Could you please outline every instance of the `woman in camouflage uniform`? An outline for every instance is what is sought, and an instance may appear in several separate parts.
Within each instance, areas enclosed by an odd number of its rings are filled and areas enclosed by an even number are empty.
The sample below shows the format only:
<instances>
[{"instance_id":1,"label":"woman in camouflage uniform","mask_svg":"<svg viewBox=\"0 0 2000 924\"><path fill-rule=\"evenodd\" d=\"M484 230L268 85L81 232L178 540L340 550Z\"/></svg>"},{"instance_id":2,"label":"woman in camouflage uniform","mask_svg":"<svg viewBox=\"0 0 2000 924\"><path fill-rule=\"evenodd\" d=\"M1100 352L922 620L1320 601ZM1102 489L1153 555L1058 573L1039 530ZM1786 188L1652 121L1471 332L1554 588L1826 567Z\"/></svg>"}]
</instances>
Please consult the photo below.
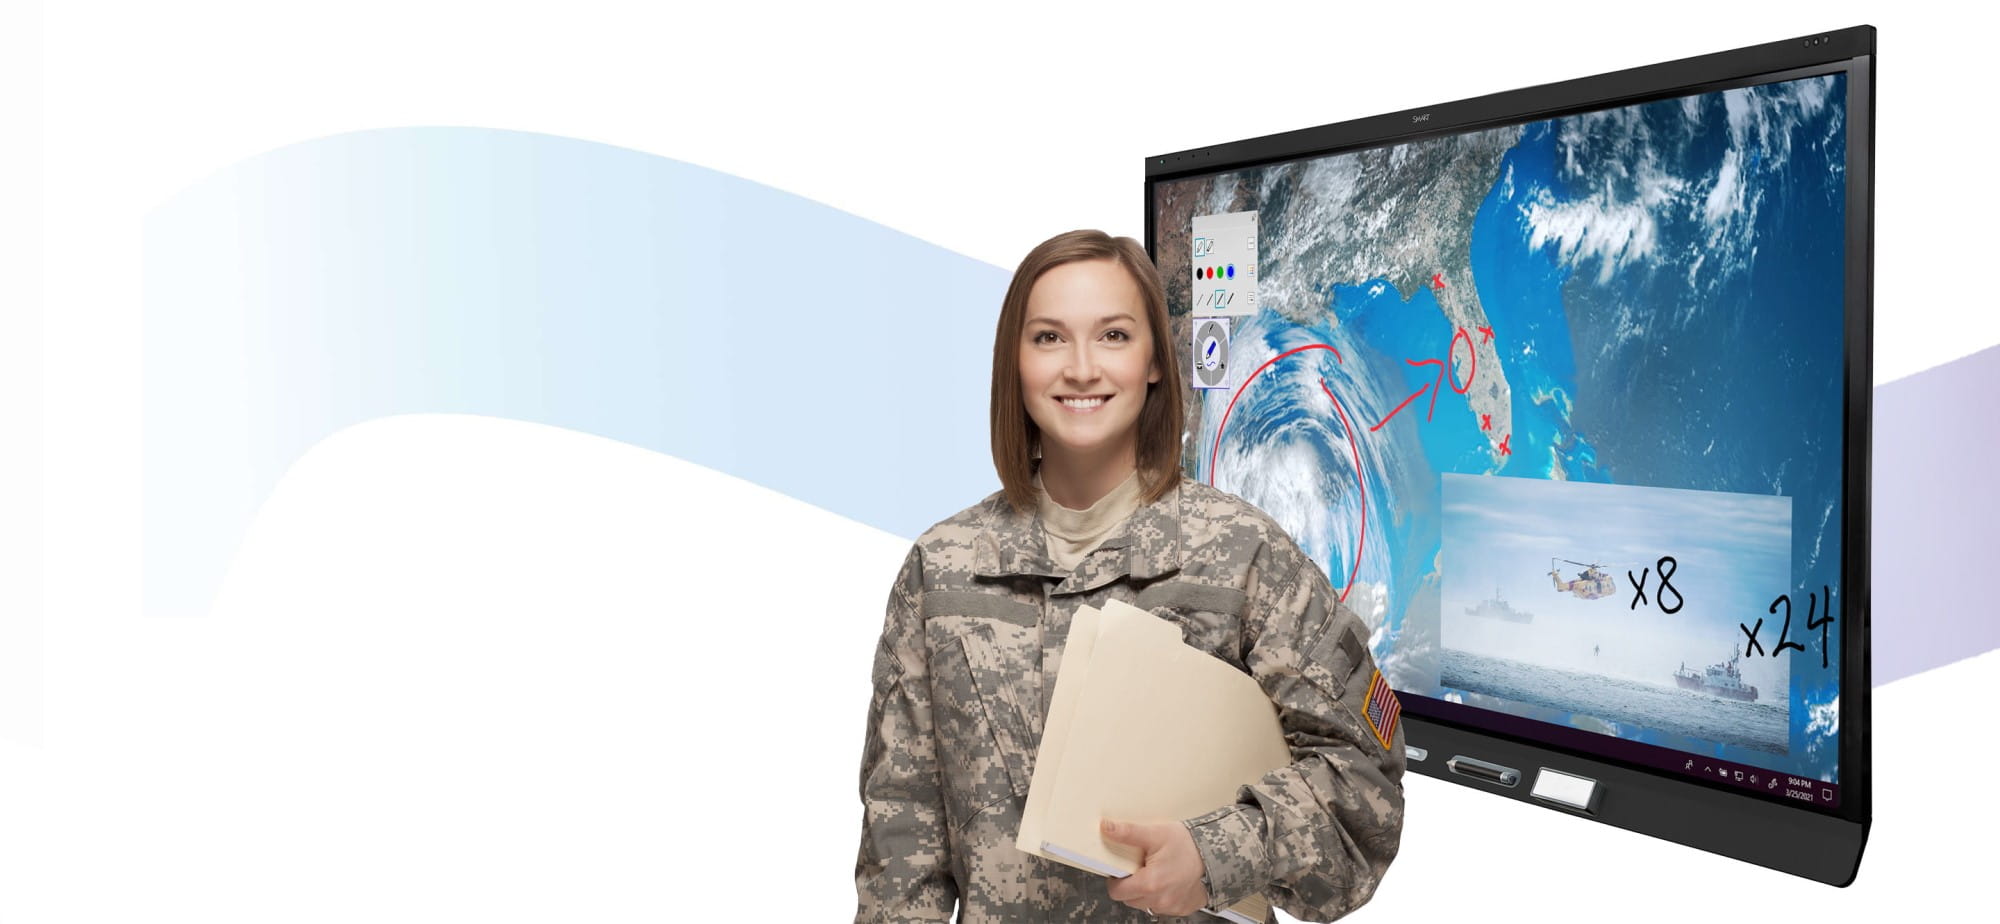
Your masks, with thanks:
<instances>
[{"instance_id":1,"label":"woman in camouflage uniform","mask_svg":"<svg viewBox=\"0 0 2000 924\"><path fill-rule=\"evenodd\" d=\"M956 905L963 921L1144 921L1222 907L1256 894L1304 920L1332 921L1367 901L1398 848L1402 816L1403 737L1394 722L1370 718L1364 702L1377 675L1360 619L1338 602L1324 573L1272 519L1249 503L1184 476L1178 463L1186 399L1158 273L1138 243L1080 230L1043 242L1024 259L1006 292L996 334L991 404L993 458L1004 488L919 536L894 582L876 657L860 785L865 814L856 872L859 921L950 921ZM1140 847L1143 866L1129 878L1109 879L1021 852L1014 846L1045 715L1072 616L1080 605L1101 606L1122 599L1182 627L1187 641L1255 677L1276 705L1295 762L1239 790L1235 801L1193 819L1108 819L1106 837Z\"/></svg>"}]
</instances>

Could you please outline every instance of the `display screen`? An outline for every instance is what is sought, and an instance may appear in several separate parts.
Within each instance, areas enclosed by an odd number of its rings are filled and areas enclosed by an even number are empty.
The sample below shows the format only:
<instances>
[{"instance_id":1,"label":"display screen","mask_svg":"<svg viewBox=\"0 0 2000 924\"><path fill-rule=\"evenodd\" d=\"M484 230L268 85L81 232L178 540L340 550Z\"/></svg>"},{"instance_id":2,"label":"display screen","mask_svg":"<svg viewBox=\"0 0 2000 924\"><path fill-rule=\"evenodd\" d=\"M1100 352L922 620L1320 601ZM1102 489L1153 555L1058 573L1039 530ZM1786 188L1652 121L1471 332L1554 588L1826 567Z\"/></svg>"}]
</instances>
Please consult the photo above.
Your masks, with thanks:
<instances>
[{"instance_id":1,"label":"display screen","mask_svg":"<svg viewBox=\"0 0 2000 924\"><path fill-rule=\"evenodd\" d=\"M1272 515L1325 570L1337 595L1371 627L1374 655L1412 713L1523 737L1816 808L1837 808L1845 369L1846 76L1837 72L1153 183L1153 240L1192 394L1183 462L1189 475L1242 496Z\"/></svg>"}]
</instances>

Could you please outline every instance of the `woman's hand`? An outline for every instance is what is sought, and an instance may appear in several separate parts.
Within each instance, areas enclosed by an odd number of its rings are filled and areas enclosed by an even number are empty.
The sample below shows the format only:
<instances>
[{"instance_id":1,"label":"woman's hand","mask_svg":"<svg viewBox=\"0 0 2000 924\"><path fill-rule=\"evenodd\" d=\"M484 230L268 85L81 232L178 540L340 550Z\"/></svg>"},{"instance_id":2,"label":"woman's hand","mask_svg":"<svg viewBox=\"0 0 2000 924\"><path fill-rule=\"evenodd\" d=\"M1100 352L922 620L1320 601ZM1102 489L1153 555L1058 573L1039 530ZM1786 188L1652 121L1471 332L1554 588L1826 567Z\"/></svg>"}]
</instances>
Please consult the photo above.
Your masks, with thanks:
<instances>
[{"instance_id":1,"label":"woman's hand","mask_svg":"<svg viewBox=\"0 0 2000 924\"><path fill-rule=\"evenodd\" d=\"M1109 894L1112 899L1156 915L1181 916L1195 913L1208 903L1208 894L1202 883L1204 864L1190 833L1184 825L1177 823L1144 824L1106 820L1101 821L1102 833L1107 839L1141 848L1141 867L1129 876L1109 880Z\"/></svg>"}]
</instances>

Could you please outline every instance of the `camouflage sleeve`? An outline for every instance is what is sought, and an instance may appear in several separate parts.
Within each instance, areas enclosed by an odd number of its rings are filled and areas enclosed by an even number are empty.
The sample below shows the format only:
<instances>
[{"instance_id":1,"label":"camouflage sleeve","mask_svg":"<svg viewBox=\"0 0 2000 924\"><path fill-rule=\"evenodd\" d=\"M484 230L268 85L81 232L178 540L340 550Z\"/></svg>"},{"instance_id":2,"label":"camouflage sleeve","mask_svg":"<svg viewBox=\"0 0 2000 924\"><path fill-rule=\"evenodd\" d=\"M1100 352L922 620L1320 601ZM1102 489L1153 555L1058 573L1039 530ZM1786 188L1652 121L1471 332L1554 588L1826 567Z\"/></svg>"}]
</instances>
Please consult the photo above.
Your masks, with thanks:
<instances>
[{"instance_id":1,"label":"camouflage sleeve","mask_svg":"<svg viewBox=\"0 0 2000 924\"><path fill-rule=\"evenodd\" d=\"M949 921L958 896L956 884L951 875L931 713L920 611L922 592L921 549L913 546L891 590L883 632L873 662L873 687L860 775L860 792L864 808L863 828L855 873L858 896L856 922Z\"/></svg>"},{"instance_id":2,"label":"camouflage sleeve","mask_svg":"<svg viewBox=\"0 0 2000 924\"><path fill-rule=\"evenodd\" d=\"M1246 611L1247 666L1276 705L1295 762L1238 791L1238 802L1186 822L1203 860L1212 907L1222 907L1255 893L1303 921L1333 921L1368 901L1399 847L1404 805L1401 782L1405 761L1400 723L1367 717L1367 700L1376 669L1360 619L1337 601L1322 571L1302 553L1284 582L1259 582ZM1387 726L1388 743L1378 735L1377 726Z\"/></svg>"}]
</instances>

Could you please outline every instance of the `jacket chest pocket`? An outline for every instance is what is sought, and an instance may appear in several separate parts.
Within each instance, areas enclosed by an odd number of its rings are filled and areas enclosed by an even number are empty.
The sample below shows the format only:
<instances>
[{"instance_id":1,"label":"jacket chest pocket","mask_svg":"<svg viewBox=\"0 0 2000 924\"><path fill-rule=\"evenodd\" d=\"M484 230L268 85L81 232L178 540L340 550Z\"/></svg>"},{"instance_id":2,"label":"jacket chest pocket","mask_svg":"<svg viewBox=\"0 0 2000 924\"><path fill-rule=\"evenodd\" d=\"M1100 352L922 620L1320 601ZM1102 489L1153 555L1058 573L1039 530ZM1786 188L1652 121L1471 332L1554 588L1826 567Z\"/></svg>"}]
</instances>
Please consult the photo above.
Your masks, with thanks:
<instances>
[{"instance_id":1,"label":"jacket chest pocket","mask_svg":"<svg viewBox=\"0 0 2000 924\"><path fill-rule=\"evenodd\" d=\"M984 616L941 614L929 618L931 695L940 769L943 779L948 822L955 832L996 803L1026 797L1036 742L1029 737L1026 704L1039 694L1040 635L1037 626Z\"/></svg>"},{"instance_id":2,"label":"jacket chest pocket","mask_svg":"<svg viewBox=\"0 0 2000 924\"><path fill-rule=\"evenodd\" d=\"M1147 587L1138 594L1136 606L1179 626L1185 642L1247 672L1244 657L1242 618L1248 597L1240 590L1232 587L1207 585L1186 581L1165 581Z\"/></svg>"}]
</instances>

